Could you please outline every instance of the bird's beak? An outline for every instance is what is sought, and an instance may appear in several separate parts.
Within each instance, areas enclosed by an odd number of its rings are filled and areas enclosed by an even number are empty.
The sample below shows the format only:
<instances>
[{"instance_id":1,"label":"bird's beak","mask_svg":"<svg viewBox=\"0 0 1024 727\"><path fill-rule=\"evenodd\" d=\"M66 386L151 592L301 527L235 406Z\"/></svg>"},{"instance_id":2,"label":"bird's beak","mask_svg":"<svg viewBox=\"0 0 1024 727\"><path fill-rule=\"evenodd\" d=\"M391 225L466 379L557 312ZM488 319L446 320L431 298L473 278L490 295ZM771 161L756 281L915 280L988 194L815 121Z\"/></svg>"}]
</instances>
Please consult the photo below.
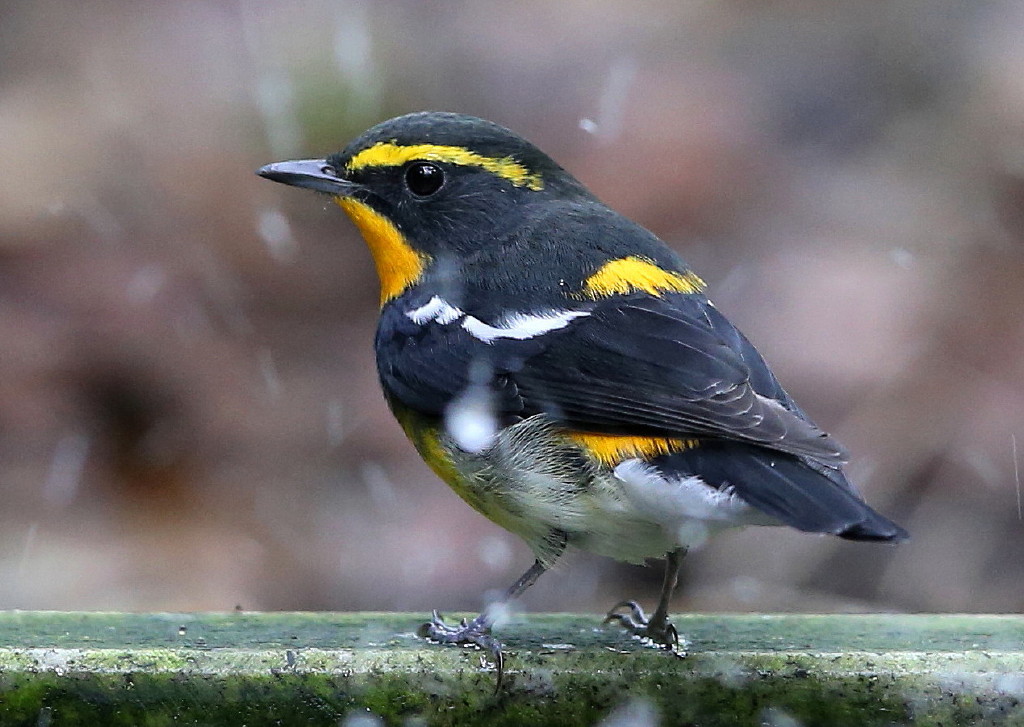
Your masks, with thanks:
<instances>
[{"instance_id":1,"label":"bird's beak","mask_svg":"<svg viewBox=\"0 0 1024 727\"><path fill-rule=\"evenodd\" d=\"M308 159L273 163L262 167L256 172L259 176L288 185L310 189L340 197L350 197L362 186L338 177L334 168L324 159Z\"/></svg>"}]
</instances>

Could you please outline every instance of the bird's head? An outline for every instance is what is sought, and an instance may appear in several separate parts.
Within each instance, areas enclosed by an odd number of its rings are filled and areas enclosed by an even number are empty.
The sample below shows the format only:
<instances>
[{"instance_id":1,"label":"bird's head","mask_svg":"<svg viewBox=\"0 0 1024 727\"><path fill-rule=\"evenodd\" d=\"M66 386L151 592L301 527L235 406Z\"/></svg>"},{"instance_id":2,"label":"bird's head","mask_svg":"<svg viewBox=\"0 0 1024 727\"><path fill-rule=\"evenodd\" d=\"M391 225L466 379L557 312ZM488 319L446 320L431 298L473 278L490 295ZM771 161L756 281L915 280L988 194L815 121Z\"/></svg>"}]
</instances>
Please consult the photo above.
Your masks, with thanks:
<instances>
[{"instance_id":1,"label":"bird's head","mask_svg":"<svg viewBox=\"0 0 1024 727\"><path fill-rule=\"evenodd\" d=\"M380 277L382 303L397 296L419 278L432 260L472 255L480 246L506 238L525 217L523 207L547 200L592 199L586 189L559 165L525 139L500 125L474 117L444 112L421 112L390 119L369 129L341 151L322 159L288 161L267 165L257 172L265 178L331 195L359 228L373 254Z\"/></svg>"}]
</instances>

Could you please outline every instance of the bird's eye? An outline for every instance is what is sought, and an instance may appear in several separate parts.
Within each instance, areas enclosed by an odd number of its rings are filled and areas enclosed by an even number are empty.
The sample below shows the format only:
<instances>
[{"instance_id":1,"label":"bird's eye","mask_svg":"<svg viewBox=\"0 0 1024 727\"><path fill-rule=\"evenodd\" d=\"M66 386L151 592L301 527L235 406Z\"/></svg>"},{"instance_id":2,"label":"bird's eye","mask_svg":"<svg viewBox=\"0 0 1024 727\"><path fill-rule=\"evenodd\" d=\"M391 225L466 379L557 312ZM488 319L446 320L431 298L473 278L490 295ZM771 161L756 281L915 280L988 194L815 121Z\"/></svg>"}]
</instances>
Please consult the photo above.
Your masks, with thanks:
<instances>
[{"instance_id":1,"label":"bird's eye","mask_svg":"<svg viewBox=\"0 0 1024 727\"><path fill-rule=\"evenodd\" d=\"M417 196L424 197L431 195L438 191L444 183L444 174L441 168L435 164L423 162L418 162L409 166L405 173L405 182L410 191Z\"/></svg>"}]
</instances>

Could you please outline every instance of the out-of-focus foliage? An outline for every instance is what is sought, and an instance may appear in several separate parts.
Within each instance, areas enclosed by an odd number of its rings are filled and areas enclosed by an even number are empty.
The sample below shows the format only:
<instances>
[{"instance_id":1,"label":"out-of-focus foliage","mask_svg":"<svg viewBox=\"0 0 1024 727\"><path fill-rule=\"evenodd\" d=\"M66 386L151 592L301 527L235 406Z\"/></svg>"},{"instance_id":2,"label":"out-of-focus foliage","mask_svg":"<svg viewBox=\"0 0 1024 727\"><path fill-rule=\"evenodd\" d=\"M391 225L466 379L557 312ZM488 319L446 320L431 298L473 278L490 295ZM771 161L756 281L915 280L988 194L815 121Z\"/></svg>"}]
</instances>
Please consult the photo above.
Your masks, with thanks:
<instances>
[{"instance_id":1,"label":"out-of-focus foliage","mask_svg":"<svg viewBox=\"0 0 1024 727\"><path fill-rule=\"evenodd\" d=\"M377 286L367 252L340 211L313 196L261 181L252 171L267 161L329 153L383 117L425 108L462 111L494 119L530 137L613 206L669 240L705 278L718 305L752 338L802 405L855 453L850 472L873 504L912 530L913 541L894 549L764 528L719 536L686 562L678 609L789 609L1018 610L1024 603L1024 526L1017 475L1024 459L1024 12L1019 2L596 2L448 3L305 0L182 3L38 0L0 3L0 578L0 608L477 608L485 588L506 586L531 560L523 545L467 508L420 463L379 397L371 350ZM524 601L529 609L601 609L624 595L651 594L661 575L577 554L560 576L543 578Z\"/></svg>"}]
</instances>

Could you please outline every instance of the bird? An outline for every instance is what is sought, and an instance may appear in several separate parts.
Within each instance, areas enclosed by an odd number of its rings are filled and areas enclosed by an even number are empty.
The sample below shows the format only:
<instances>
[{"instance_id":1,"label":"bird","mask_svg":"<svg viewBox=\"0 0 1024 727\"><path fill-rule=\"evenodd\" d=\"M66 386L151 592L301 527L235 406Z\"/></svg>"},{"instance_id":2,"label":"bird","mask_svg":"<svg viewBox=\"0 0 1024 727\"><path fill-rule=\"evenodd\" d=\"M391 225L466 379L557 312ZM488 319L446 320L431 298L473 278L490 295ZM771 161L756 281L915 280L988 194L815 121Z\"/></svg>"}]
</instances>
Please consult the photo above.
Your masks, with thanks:
<instances>
[{"instance_id":1,"label":"bird","mask_svg":"<svg viewBox=\"0 0 1024 727\"><path fill-rule=\"evenodd\" d=\"M656 235L608 207L559 164L523 137L493 122L462 114L432 111L407 114L378 123L329 157L272 163L257 170L263 178L328 195L362 232L380 281L380 314L375 340L376 363L386 403L423 460L472 508L526 541L536 560L506 592L500 604L519 597L571 547L634 564L664 557L665 573L659 602L649 616L635 600L616 603L604 618L647 642L681 656L686 653L668 610L684 554L724 528L779 525L851 540L901 542L908 532L867 505L843 472L848 452L808 417L781 385L759 352L709 299L705 282ZM435 611L417 633L433 642L478 646L494 655L500 684L504 656L493 631L496 609L487 607L478 617L450 625Z\"/></svg>"}]
</instances>

